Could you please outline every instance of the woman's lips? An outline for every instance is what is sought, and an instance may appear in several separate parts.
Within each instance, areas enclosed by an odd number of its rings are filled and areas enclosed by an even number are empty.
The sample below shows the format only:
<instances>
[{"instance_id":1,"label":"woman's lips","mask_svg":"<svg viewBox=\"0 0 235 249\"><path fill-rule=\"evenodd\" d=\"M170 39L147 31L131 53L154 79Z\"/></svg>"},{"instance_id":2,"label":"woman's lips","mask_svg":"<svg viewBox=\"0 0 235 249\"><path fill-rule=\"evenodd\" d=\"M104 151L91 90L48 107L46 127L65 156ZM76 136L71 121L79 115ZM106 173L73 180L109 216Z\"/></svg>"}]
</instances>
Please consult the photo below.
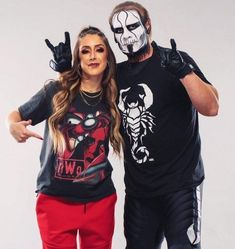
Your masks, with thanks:
<instances>
[{"instance_id":1,"label":"woman's lips","mask_svg":"<svg viewBox=\"0 0 235 249\"><path fill-rule=\"evenodd\" d=\"M99 63L91 63L87 65L90 66L88 67L95 68L99 66Z\"/></svg>"}]
</instances>

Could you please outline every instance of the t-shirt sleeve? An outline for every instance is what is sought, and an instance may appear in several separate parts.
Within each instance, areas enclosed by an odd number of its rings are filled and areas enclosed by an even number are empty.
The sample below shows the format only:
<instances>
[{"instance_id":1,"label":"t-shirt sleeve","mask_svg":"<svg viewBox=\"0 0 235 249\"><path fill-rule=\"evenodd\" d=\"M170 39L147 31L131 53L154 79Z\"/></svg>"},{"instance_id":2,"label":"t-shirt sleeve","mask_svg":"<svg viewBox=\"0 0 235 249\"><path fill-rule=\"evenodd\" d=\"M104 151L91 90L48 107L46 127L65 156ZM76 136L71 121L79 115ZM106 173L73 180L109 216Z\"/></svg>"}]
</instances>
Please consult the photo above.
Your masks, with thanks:
<instances>
[{"instance_id":1,"label":"t-shirt sleeve","mask_svg":"<svg viewBox=\"0 0 235 249\"><path fill-rule=\"evenodd\" d=\"M18 107L18 112L19 110L22 119L25 120L31 119L32 121L32 125L35 125L43 121L49 117L51 115L52 111L52 99L54 95L57 91L59 87L58 86L58 82L52 81L51 81L42 88L24 104Z\"/></svg>"},{"instance_id":2,"label":"t-shirt sleeve","mask_svg":"<svg viewBox=\"0 0 235 249\"><path fill-rule=\"evenodd\" d=\"M185 52L180 51L180 53L186 63L188 63L196 75L206 83L211 84L206 78L194 60Z\"/></svg>"}]
</instances>

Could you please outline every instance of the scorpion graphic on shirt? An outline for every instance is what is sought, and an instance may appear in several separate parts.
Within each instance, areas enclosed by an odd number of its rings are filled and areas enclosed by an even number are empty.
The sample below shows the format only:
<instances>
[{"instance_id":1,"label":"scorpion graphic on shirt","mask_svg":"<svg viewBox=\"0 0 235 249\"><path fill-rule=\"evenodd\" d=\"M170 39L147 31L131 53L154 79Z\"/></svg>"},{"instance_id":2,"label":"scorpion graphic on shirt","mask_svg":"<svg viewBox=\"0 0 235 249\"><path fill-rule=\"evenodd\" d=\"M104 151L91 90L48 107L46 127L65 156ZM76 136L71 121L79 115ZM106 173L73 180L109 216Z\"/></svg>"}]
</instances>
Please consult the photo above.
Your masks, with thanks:
<instances>
[{"instance_id":1,"label":"scorpion graphic on shirt","mask_svg":"<svg viewBox=\"0 0 235 249\"><path fill-rule=\"evenodd\" d=\"M142 83L137 85L120 90L119 102L118 106L122 114L122 119L124 128L129 137L131 146L131 153L134 160L139 164L144 163L148 161L154 161L154 159L150 157L150 153L147 147L143 144L143 139L147 134L149 132L153 133L153 126L157 125L154 123L155 116L151 114L148 110L153 103L153 96L152 92L146 84Z\"/></svg>"}]
</instances>

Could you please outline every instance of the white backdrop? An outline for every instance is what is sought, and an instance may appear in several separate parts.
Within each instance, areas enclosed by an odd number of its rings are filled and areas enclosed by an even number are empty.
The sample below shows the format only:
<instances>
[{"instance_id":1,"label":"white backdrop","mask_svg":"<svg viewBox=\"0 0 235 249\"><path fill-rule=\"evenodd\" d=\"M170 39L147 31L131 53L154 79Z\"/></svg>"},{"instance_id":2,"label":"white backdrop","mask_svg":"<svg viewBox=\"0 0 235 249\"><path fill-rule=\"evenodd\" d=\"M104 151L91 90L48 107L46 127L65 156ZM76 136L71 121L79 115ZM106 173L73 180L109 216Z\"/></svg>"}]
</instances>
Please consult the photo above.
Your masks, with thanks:
<instances>
[{"instance_id":1,"label":"white backdrop","mask_svg":"<svg viewBox=\"0 0 235 249\"><path fill-rule=\"evenodd\" d=\"M51 58L51 53L44 43L44 38L49 38L53 45L64 39L64 31L70 31L73 46L77 35L81 28L88 25L93 25L102 29L108 37L119 62L125 59L114 42L108 23L108 18L113 7L122 1L94 0L43 0L39 1L31 0L0 0L0 113L1 117L0 130L1 148L0 201L0 249L41 249L41 244L34 211L36 198L34 193L36 178L39 168L39 155L41 144L39 140L31 139L25 144L17 144L9 135L4 122L5 118L9 112L23 103L44 84L45 79L58 77L49 67L48 63ZM234 74L235 36L234 32L235 22L235 0L218 1L210 0L151 0L143 0L139 2L149 10L153 27L153 37L161 46L169 46L169 39L173 37L176 41L179 49L187 51L196 61L206 76L214 85L220 93L220 107L219 116L211 118L200 116L200 129L202 140L202 152L204 160L206 173L206 180L204 184L202 242L204 248L223 249L232 247L235 243L235 191L234 187L235 167L234 153L235 149L234 114L235 87ZM113 244L113 249L124 249L125 245L122 222L124 189L123 182L123 167L122 162L111 156L110 158L114 168L113 178L115 182L119 197L116 210L116 226ZM43 130L43 123L31 129L41 134Z\"/></svg>"}]
</instances>

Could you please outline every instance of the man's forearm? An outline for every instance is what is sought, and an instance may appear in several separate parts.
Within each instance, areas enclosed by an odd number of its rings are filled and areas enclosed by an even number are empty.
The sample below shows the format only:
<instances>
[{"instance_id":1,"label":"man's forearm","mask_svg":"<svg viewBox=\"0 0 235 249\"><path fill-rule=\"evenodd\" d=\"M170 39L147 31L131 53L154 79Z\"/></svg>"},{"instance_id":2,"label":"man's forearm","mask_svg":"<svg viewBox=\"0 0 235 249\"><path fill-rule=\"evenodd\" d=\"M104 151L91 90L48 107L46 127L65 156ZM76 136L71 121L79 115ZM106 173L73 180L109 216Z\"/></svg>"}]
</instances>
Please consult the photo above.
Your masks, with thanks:
<instances>
[{"instance_id":1,"label":"man's forearm","mask_svg":"<svg viewBox=\"0 0 235 249\"><path fill-rule=\"evenodd\" d=\"M216 116L218 113L219 106L218 99L218 94L216 89L212 86L208 84L203 81L193 72L180 79L180 80L184 86L191 100L193 105L200 114L207 116Z\"/></svg>"}]
</instances>

